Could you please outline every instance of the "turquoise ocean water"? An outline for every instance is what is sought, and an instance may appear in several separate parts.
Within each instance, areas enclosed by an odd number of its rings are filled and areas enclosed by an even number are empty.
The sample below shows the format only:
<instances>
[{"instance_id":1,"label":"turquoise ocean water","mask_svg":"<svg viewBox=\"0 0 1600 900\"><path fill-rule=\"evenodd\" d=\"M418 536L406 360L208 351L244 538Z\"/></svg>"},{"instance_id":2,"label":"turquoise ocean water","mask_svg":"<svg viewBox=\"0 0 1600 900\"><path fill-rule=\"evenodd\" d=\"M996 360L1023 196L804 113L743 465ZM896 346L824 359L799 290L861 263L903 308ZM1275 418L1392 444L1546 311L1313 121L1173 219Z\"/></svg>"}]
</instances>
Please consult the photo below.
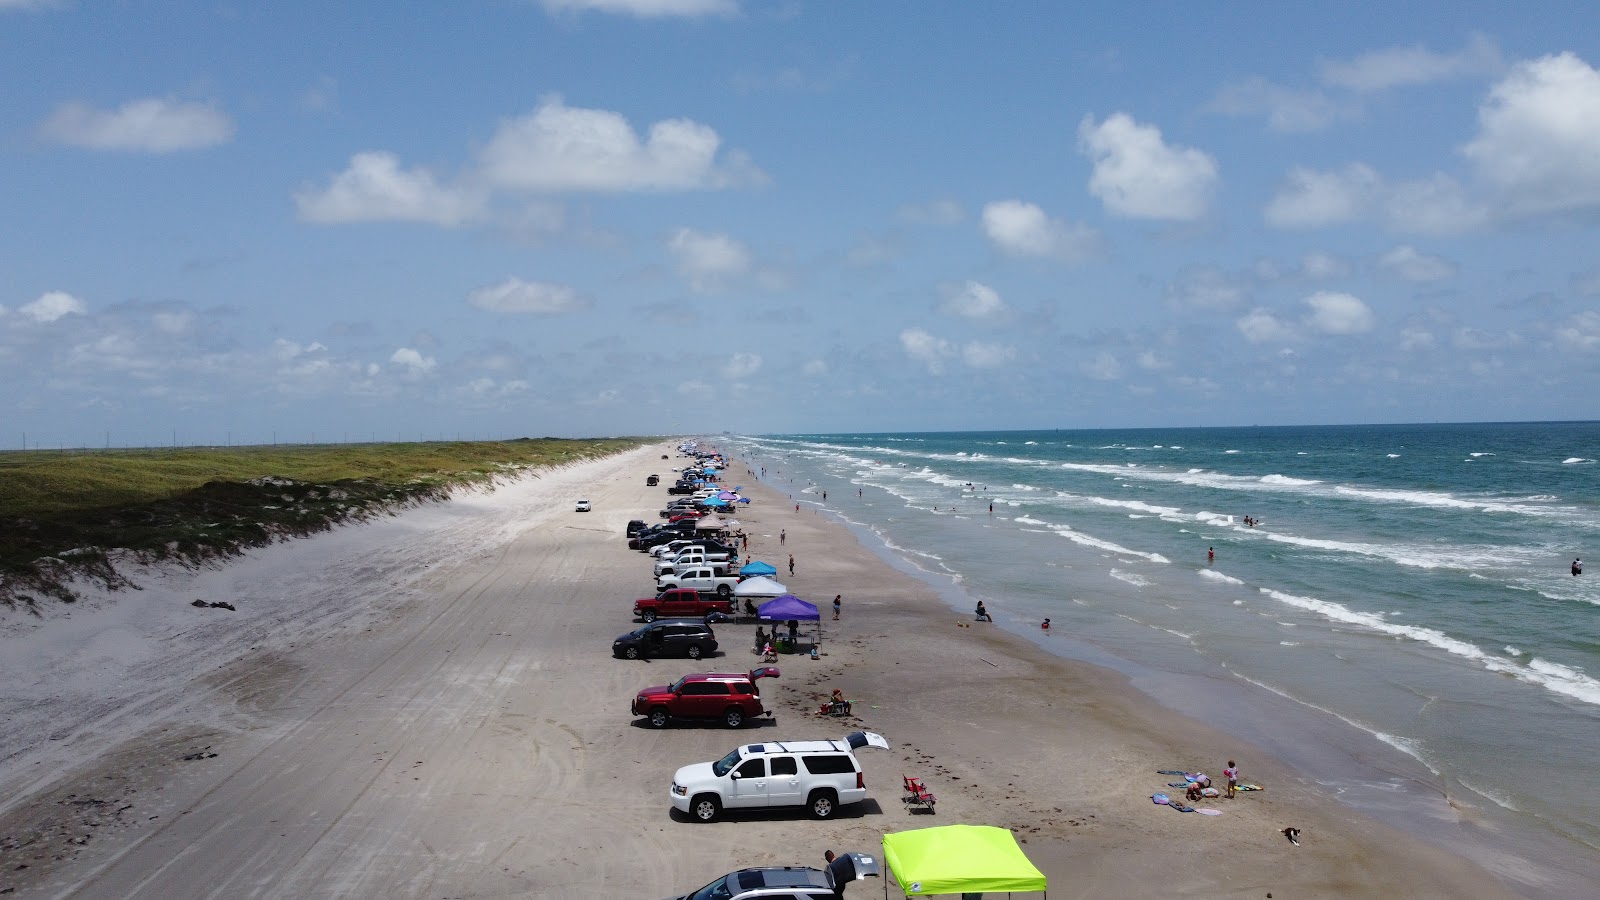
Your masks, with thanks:
<instances>
[{"instance_id":1,"label":"turquoise ocean water","mask_svg":"<svg viewBox=\"0 0 1600 900\"><path fill-rule=\"evenodd\" d=\"M1511 424L1169 429L720 437L771 485L846 521L897 565L916 568L964 610L982 598L1000 623L1036 638L1060 654L1117 668L1157 699L1260 745L1365 812L1468 854L1508 877L1530 895L1586 896L1600 876L1600 568L1572 577L1573 559L1600 553L1600 423ZM1048 639L1036 627L1046 615L1054 620Z\"/></svg>"}]
</instances>

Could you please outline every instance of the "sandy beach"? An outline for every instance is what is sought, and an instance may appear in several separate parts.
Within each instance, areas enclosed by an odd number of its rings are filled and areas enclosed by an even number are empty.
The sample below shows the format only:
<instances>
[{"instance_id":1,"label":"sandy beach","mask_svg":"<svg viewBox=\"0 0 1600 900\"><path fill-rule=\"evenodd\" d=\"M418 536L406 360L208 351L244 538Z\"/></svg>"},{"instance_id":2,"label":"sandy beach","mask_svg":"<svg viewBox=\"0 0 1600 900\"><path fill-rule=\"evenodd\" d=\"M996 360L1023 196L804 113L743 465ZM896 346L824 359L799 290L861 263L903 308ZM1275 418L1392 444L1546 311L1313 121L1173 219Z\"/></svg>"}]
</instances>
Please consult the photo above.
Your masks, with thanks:
<instances>
[{"instance_id":1,"label":"sandy beach","mask_svg":"<svg viewBox=\"0 0 1600 900\"><path fill-rule=\"evenodd\" d=\"M843 593L842 621L825 619L821 658L785 657L762 691L776 716L735 733L714 725L647 729L627 713L634 691L694 671L741 671L752 667L752 625L718 625L722 651L710 661L612 659L609 641L631 627L630 601L652 591L648 562L621 539L628 519L653 521L667 494L644 479L683 464L666 444L574 466L361 526L262 550L226 567L136 577L146 590L96 598L38 620L8 611L0 639L0 675L11 688L0 712L0 892L59 897L667 897L749 864L821 864L824 849L878 852L883 833L954 822L1010 827L1059 897L1502 897L1522 893L1471 862L1348 811L1310 781L1221 733L1152 702L1114 673L1057 658L1036 644L952 610L930 586L890 566L825 516L745 478L750 556L773 563L790 590L822 607ZM671 812L666 791L674 770L752 740L833 738L859 726L886 736L893 750L860 754L872 798L823 823L792 812L734 815L704 826ZM1148 799L1170 779L1156 769L1202 769L1215 778L1230 757L1265 791L1204 803L1222 815L1179 814ZM919 775L939 798L936 817L902 807L900 775ZM851 719L817 717L817 702L836 686L855 702ZM238 611L192 608L192 600L230 600ZM878 897L884 886L867 882L845 896ZM594 513L572 511L578 496L593 500ZM1286 825L1301 829L1298 847L1283 838Z\"/></svg>"}]
</instances>

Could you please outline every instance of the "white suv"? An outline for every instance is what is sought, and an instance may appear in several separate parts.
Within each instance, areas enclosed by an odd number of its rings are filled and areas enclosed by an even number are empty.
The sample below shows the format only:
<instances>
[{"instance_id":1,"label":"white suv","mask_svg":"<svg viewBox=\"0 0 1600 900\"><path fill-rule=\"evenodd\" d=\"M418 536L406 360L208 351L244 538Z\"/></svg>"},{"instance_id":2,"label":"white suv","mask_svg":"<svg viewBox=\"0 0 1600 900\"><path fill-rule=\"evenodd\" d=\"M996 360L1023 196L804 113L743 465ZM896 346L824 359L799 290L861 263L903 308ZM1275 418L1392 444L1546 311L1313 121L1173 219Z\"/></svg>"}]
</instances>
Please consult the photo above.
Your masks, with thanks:
<instances>
[{"instance_id":1,"label":"white suv","mask_svg":"<svg viewBox=\"0 0 1600 900\"><path fill-rule=\"evenodd\" d=\"M740 746L715 762L696 763L677 770L669 793L673 807L701 822L714 822L724 808L803 806L816 819L829 819L839 806L859 802L868 796L861 767L852 751L870 746L888 750L887 740L877 734L858 730L840 740L756 743Z\"/></svg>"}]
</instances>

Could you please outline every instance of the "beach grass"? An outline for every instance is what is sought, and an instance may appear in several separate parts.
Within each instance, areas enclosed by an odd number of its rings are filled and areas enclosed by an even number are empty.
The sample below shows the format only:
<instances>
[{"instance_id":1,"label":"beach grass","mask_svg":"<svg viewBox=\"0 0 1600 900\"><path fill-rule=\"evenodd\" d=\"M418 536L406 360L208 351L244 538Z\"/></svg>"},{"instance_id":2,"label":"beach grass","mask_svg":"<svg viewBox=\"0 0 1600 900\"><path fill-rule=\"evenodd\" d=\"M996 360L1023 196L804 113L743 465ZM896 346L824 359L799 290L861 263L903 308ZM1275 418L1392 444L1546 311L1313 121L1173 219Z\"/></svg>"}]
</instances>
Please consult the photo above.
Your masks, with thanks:
<instances>
[{"instance_id":1,"label":"beach grass","mask_svg":"<svg viewBox=\"0 0 1600 900\"><path fill-rule=\"evenodd\" d=\"M0 452L0 602L33 604L37 595L72 602L71 580L84 576L116 588L128 583L115 566L115 559L206 561L289 537L306 535L412 503L443 499L455 488L484 484L525 469L553 466L607 455L641 445L647 438L562 439L543 438L494 441L182 448L151 450Z\"/></svg>"}]
</instances>

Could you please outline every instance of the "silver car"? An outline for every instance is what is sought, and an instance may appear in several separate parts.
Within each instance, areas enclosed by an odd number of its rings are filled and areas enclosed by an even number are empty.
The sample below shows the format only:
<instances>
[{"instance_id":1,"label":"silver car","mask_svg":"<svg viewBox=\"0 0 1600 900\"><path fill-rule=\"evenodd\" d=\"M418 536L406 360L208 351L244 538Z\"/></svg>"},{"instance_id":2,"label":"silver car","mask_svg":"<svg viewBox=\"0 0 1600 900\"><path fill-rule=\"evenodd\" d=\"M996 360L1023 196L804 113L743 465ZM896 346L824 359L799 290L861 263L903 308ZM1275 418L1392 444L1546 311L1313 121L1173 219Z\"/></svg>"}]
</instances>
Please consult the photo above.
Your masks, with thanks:
<instances>
[{"instance_id":1,"label":"silver car","mask_svg":"<svg viewBox=\"0 0 1600 900\"><path fill-rule=\"evenodd\" d=\"M838 895L836 891L851 882L871 876L881 876L881 870L877 858L863 853L846 853L834 859L827 869L804 867L765 867L741 869L720 878L691 893L676 896L669 900L760 900L766 898L802 898L806 900L834 900Z\"/></svg>"}]
</instances>

